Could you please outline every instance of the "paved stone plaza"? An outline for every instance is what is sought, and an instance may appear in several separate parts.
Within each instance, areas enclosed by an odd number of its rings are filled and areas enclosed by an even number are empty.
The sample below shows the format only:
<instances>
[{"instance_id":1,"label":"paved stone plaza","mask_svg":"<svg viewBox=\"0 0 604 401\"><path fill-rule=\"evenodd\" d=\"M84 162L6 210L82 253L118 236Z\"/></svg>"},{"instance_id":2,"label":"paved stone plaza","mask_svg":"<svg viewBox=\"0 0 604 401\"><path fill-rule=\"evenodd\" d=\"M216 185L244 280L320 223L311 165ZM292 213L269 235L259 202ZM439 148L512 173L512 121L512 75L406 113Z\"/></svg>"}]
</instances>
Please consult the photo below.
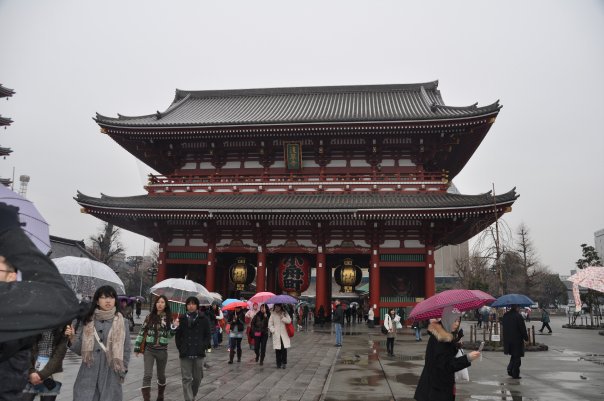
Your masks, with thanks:
<instances>
[{"instance_id":1,"label":"paved stone plaza","mask_svg":"<svg viewBox=\"0 0 604 401\"><path fill-rule=\"evenodd\" d=\"M293 340L293 348L289 350L287 369L276 369L273 350L268 350L264 366L258 366L254 361L254 352L244 348L242 363L227 364L228 355L225 346L213 351L206 360L210 367L205 372L197 400L412 400L415 387L422 369L426 341L416 343L409 328L398 336L395 346L395 357L385 356L385 337L379 333L379 328L367 329L365 325L352 325L346 328L342 349L335 347L331 327L327 325L322 329L297 332ZM485 352L482 361L476 361L470 369L470 382L459 384L457 400L604 400L604 336L600 336L597 331L561 329L564 318L552 317L554 335L539 335L537 341L549 345L550 351L529 353L522 359L521 380L510 379L506 373L507 357L500 353ZM172 342L169 350L167 400L183 400L177 354ZM124 400L142 400L139 389L142 381L142 357L133 357L124 388ZM69 354L65 362L64 389L58 400L71 400L73 383L80 363L77 356ZM152 401L156 393L153 387Z\"/></svg>"}]
</instances>

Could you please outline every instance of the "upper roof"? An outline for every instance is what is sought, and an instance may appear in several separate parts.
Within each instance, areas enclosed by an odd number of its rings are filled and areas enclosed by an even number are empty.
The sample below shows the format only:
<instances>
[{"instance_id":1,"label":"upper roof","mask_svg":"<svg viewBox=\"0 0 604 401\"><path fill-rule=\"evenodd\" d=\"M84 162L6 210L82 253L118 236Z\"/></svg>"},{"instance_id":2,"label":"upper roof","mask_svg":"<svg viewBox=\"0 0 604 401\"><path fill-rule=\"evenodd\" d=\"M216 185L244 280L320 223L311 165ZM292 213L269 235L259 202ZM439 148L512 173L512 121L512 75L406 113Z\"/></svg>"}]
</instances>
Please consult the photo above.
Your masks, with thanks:
<instances>
[{"instance_id":1,"label":"upper roof","mask_svg":"<svg viewBox=\"0 0 604 401\"><path fill-rule=\"evenodd\" d=\"M7 126L11 124L12 124L13 120L7 117L2 117L0 114L0 126Z\"/></svg>"},{"instance_id":2,"label":"upper roof","mask_svg":"<svg viewBox=\"0 0 604 401\"><path fill-rule=\"evenodd\" d=\"M0 84L0 98L3 97L9 97L16 93L15 92L13 89L7 88Z\"/></svg>"},{"instance_id":3,"label":"upper roof","mask_svg":"<svg viewBox=\"0 0 604 401\"><path fill-rule=\"evenodd\" d=\"M248 126L285 124L318 123L388 122L407 121L446 120L482 116L497 112L501 107L498 101L487 106L479 107L475 104L463 107L445 106L438 88L438 81L424 83L384 85L306 87L229 90L192 91L176 90L176 96L166 111L142 116L128 117L118 114L117 119L97 114L95 119L101 126L130 128Z\"/></svg>"},{"instance_id":4,"label":"upper roof","mask_svg":"<svg viewBox=\"0 0 604 401\"><path fill-rule=\"evenodd\" d=\"M293 196L288 194L238 194L188 195L145 195L125 197L114 197L103 195L99 198L91 197L78 192L76 200L80 205L87 207L125 211L130 210L137 213L167 212L238 213L258 212L275 213L338 212L365 212L395 210L405 212L489 207L493 207L493 197L490 192L478 195L466 195L446 193L392 194L357 193L345 194L306 194ZM514 189L506 193L496 196L496 204L501 205L514 202L518 196Z\"/></svg>"}]
</instances>

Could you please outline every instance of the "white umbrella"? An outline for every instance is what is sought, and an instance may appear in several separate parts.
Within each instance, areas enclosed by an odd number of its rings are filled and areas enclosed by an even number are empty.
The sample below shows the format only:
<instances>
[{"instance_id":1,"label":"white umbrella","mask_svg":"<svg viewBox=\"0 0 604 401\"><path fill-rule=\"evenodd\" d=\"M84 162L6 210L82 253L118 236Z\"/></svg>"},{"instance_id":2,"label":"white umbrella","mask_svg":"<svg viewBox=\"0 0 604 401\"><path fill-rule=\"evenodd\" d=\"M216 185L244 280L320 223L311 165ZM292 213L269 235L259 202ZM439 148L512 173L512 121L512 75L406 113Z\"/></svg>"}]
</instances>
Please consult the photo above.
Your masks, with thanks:
<instances>
[{"instance_id":1,"label":"white umbrella","mask_svg":"<svg viewBox=\"0 0 604 401\"><path fill-rule=\"evenodd\" d=\"M223 300L223 299L222 295L216 292L210 292L210 294L217 303L221 304Z\"/></svg>"},{"instance_id":2,"label":"white umbrella","mask_svg":"<svg viewBox=\"0 0 604 401\"><path fill-rule=\"evenodd\" d=\"M97 288L106 285L110 285L116 290L117 294L125 294L125 288L122 281L110 267L100 262L85 258L68 256L54 259L52 259L62 276L75 293L79 293L83 296L87 296L92 297Z\"/></svg>"},{"instance_id":3,"label":"white umbrella","mask_svg":"<svg viewBox=\"0 0 604 401\"><path fill-rule=\"evenodd\" d=\"M184 303L188 297L192 296L197 297L202 305L211 305L214 299L210 292L202 285L191 280L179 278L172 278L161 281L149 289L152 294L157 296L162 295L166 296L168 300L180 303Z\"/></svg>"}]
</instances>

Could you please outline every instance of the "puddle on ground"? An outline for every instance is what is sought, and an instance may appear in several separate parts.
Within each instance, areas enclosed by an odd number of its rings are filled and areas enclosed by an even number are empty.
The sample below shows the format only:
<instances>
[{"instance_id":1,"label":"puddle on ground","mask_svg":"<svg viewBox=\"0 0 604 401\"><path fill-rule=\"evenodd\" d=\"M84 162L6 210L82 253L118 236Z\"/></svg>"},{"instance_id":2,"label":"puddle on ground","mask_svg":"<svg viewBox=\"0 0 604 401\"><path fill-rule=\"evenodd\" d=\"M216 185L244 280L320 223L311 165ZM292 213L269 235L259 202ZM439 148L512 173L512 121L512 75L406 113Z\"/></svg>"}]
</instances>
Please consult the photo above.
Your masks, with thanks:
<instances>
[{"instance_id":1,"label":"puddle on ground","mask_svg":"<svg viewBox=\"0 0 604 401\"><path fill-rule=\"evenodd\" d=\"M490 386L502 386L519 385L520 383L518 380L509 378L511 379L509 380L514 380L509 382L489 381L473 381L473 383Z\"/></svg>"},{"instance_id":2,"label":"puddle on ground","mask_svg":"<svg viewBox=\"0 0 604 401\"><path fill-rule=\"evenodd\" d=\"M407 385L414 386L416 386L418 382L418 376L414 374L408 373L404 373L406 374L400 374L395 376L395 380L400 383Z\"/></svg>"},{"instance_id":3,"label":"puddle on ground","mask_svg":"<svg viewBox=\"0 0 604 401\"><path fill-rule=\"evenodd\" d=\"M464 400L484 400L513 401L535 401L535 399L525 397L521 395L505 394L495 396L483 395L472 395L468 398L464 398Z\"/></svg>"},{"instance_id":4,"label":"puddle on ground","mask_svg":"<svg viewBox=\"0 0 604 401\"><path fill-rule=\"evenodd\" d=\"M378 374L374 375L366 375L362 377L352 378L348 379L348 383L351 385L360 385L379 386L384 379L384 378L383 374Z\"/></svg>"},{"instance_id":5,"label":"puddle on ground","mask_svg":"<svg viewBox=\"0 0 604 401\"><path fill-rule=\"evenodd\" d=\"M543 373L542 376L546 378L546 380L561 381L585 381L590 380L588 376L579 372L551 372L547 373Z\"/></svg>"}]
</instances>

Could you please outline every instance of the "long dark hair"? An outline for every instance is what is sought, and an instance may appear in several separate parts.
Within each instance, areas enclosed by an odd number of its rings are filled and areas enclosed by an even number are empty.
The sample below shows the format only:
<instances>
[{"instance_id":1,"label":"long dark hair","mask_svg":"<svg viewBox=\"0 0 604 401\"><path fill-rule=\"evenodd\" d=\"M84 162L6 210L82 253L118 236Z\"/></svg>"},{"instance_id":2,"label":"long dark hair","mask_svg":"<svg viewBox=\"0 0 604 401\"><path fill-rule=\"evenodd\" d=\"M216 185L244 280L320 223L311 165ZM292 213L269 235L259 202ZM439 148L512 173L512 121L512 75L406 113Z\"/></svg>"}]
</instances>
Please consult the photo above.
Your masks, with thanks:
<instances>
[{"instance_id":1,"label":"long dark hair","mask_svg":"<svg viewBox=\"0 0 604 401\"><path fill-rule=\"evenodd\" d=\"M116 302L115 309L116 307L116 314L120 313L119 312L117 306L117 295L116 291L112 286L106 285L107 286L102 286L97 289L94 294L89 311L84 315L83 322L87 323L93 320L93 317L96 309L98 309L98 301L101 296L110 297L114 298Z\"/></svg>"},{"instance_id":2,"label":"long dark hair","mask_svg":"<svg viewBox=\"0 0 604 401\"><path fill-rule=\"evenodd\" d=\"M171 312L168 300L165 295L160 295L154 300L152 310L148 317L149 323L153 325L157 325L161 323L161 319L157 309L157 304L160 299L164 300L166 306L164 310L165 315L166 319L166 325L168 326L172 323L172 319Z\"/></svg>"}]
</instances>

